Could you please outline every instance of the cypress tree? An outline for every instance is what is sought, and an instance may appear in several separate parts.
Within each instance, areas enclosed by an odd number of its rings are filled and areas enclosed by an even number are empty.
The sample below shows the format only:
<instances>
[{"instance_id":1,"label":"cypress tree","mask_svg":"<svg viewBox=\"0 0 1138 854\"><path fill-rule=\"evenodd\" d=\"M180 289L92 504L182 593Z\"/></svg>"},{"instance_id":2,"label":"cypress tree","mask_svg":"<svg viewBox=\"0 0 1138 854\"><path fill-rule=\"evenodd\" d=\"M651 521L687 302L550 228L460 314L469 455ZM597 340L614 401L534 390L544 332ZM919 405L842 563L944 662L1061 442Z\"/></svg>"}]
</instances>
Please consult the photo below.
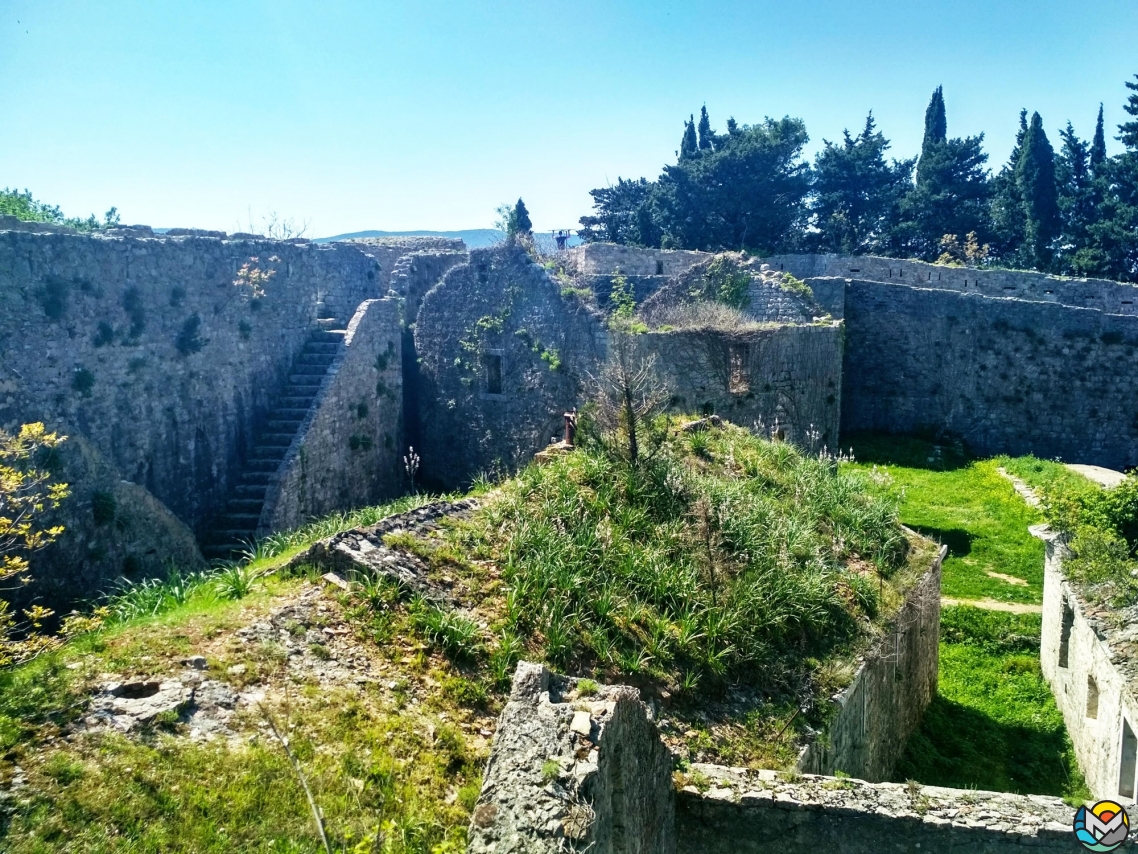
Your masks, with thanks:
<instances>
[{"instance_id":1,"label":"cypress tree","mask_svg":"<svg viewBox=\"0 0 1138 854\"><path fill-rule=\"evenodd\" d=\"M1063 272L1078 272L1081 260L1080 254L1089 244L1088 228L1094 220L1096 208L1089 165L1090 145L1077 137L1069 121L1065 129L1060 132L1062 148L1056 163L1056 173L1059 206L1062 219L1062 234Z\"/></svg>"},{"instance_id":2,"label":"cypress tree","mask_svg":"<svg viewBox=\"0 0 1138 854\"><path fill-rule=\"evenodd\" d=\"M701 109L701 118L698 127L698 147L701 151L706 150L711 150L713 147L713 141L714 135L711 129L709 118L705 104Z\"/></svg>"},{"instance_id":3,"label":"cypress tree","mask_svg":"<svg viewBox=\"0 0 1138 854\"><path fill-rule=\"evenodd\" d=\"M520 197L515 205L512 223L516 234L527 235L532 234L532 223L526 207L522 199Z\"/></svg>"},{"instance_id":4,"label":"cypress tree","mask_svg":"<svg viewBox=\"0 0 1138 854\"><path fill-rule=\"evenodd\" d=\"M992 206L991 215L996 257L1011 263L1024 263L1019 257L1024 240L1024 220L1023 201L1016 177L1016 170L1021 156L1024 137L1028 129L1026 109L1021 109L1016 140L1008 161L992 182Z\"/></svg>"},{"instance_id":5,"label":"cypress tree","mask_svg":"<svg viewBox=\"0 0 1138 854\"><path fill-rule=\"evenodd\" d=\"M925 116L925 129L920 158L917 171L917 184L925 183L928 177L928 166L935 157L938 147L945 143L947 139L947 127L946 112L942 87L938 86L931 97Z\"/></svg>"},{"instance_id":6,"label":"cypress tree","mask_svg":"<svg viewBox=\"0 0 1138 854\"><path fill-rule=\"evenodd\" d=\"M1106 160L1106 151L1104 127L1103 107L1100 102L1095 132L1090 150L1090 172L1097 177L1100 173Z\"/></svg>"},{"instance_id":7,"label":"cypress tree","mask_svg":"<svg viewBox=\"0 0 1138 854\"><path fill-rule=\"evenodd\" d=\"M1123 108L1134 120L1119 125L1120 134L1117 138L1130 150L1138 150L1138 83L1126 81L1125 86L1133 92L1129 97ZM1138 75L1134 76L1138 81Z\"/></svg>"},{"instance_id":8,"label":"cypress tree","mask_svg":"<svg viewBox=\"0 0 1138 854\"><path fill-rule=\"evenodd\" d=\"M1044 269L1049 268L1052 257L1051 244L1058 234L1060 222L1055 172L1055 158L1054 151L1045 133L1040 115L1035 112L1023 138L1021 154L1016 170L1016 182L1023 200L1025 219L1025 248L1031 255L1036 267Z\"/></svg>"},{"instance_id":9,"label":"cypress tree","mask_svg":"<svg viewBox=\"0 0 1138 854\"><path fill-rule=\"evenodd\" d=\"M694 157L698 151L698 146L694 121L694 116L690 116L689 121L685 123L685 129L678 158L682 161Z\"/></svg>"}]
</instances>

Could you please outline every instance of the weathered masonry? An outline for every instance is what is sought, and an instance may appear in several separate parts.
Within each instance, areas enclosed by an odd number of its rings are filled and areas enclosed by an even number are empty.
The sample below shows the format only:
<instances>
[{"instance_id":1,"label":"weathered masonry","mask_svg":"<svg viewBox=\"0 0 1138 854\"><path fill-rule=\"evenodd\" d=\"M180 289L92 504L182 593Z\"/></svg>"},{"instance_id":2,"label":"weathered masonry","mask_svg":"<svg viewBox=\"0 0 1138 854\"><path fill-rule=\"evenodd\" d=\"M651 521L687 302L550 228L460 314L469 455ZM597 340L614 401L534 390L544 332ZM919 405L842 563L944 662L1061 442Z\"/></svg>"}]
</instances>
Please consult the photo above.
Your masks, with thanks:
<instances>
[{"instance_id":1,"label":"weathered masonry","mask_svg":"<svg viewBox=\"0 0 1138 854\"><path fill-rule=\"evenodd\" d=\"M140 226L92 236L6 219L0 223L0 425L40 420L70 436L59 472L76 486L60 520L70 532L40 559L41 596L94 593L115 577L162 573L169 557L190 569L207 557L227 555L235 544L324 514L397 494L408 486L401 459L413 445L422 460L421 484L455 489L485 471L515 469L561 432L562 415L588 399L613 343L607 319L615 274L624 276L651 328L631 340L673 390L672 409L712 413L811 448L837 448L842 432L870 429L901 433L928 430L959 435L982 453L1025 453L1122 468L1138 462L1138 288L1129 285L876 258L810 255L734 260L749 278L744 323L673 326L667 319L715 261L711 254L592 244L565 251L545 268L516 246L466 253L460 241L431 238L312 243L179 229L160 235ZM267 277L263 296L240 284L243 270ZM782 286L781 271L795 275L810 287Z\"/></svg>"},{"instance_id":2,"label":"weathered masonry","mask_svg":"<svg viewBox=\"0 0 1138 854\"><path fill-rule=\"evenodd\" d=\"M1109 798L1132 804L1138 797L1138 693L1135 688L1138 671L1138 605L1120 609L1092 604L1063 576L1062 563L1068 553L1061 537L1042 525L1031 529L1046 545L1041 650L1041 665L1063 717L1087 784L1097 798Z\"/></svg>"},{"instance_id":3,"label":"weathered masonry","mask_svg":"<svg viewBox=\"0 0 1138 854\"><path fill-rule=\"evenodd\" d=\"M796 772L756 771L698 764L678 787L650 710L630 687L583 688L581 681L552 674L541 665L522 663L514 679L510 700L501 715L478 803L472 816L468 851L475 854L587 851L602 854L733 854L740 852L874 854L878 852L965 851L1000 854L1025 851L1068 852L1072 850L1071 809L1058 798L876 782L891 770L909 729L935 691L941 556L910 593L892 631L866 660L851 686L834 700L841 708L830 729L831 748L806 747ZM849 770L850 778L799 772Z\"/></svg>"}]
</instances>

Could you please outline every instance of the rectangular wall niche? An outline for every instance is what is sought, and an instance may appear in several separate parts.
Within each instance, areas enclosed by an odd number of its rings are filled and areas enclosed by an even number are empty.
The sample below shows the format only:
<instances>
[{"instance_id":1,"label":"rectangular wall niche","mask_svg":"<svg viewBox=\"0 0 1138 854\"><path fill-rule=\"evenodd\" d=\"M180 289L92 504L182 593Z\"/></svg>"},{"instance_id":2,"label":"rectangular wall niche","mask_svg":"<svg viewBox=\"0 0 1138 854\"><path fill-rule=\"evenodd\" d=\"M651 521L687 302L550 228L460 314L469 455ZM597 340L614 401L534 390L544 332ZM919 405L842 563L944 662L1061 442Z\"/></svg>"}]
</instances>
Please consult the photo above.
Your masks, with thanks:
<instances>
[{"instance_id":1,"label":"rectangular wall niche","mask_svg":"<svg viewBox=\"0 0 1138 854\"><path fill-rule=\"evenodd\" d=\"M501 354L487 353L482 356L485 378L485 393L493 395L502 395L502 358Z\"/></svg>"},{"instance_id":2,"label":"rectangular wall niche","mask_svg":"<svg viewBox=\"0 0 1138 854\"><path fill-rule=\"evenodd\" d=\"M1098 714L1099 696L1099 690L1096 681L1093 676L1088 675L1087 682L1086 715L1087 719L1097 719Z\"/></svg>"},{"instance_id":3,"label":"rectangular wall niche","mask_svg":"<svg viewBox=\"0 0 1138 854\"><path fill-rule=\"evenodd\" d=\"M1074 611L1069 601L1065 600L1063 606L1058 662L1058 666L1062 668L1068 668L1070 639L1072 631L1074 619Z\"/></svg>"},{"instance_id":4,"label":"rectangular wall niche","mask_svg":"<svg viewBox=\"0 0 1138 854\"><path fill-rule=\"evenodd\" d=\"M728 349L728 392L734 394L746 394L750 389L750 346L746 344L729 344Z\"/></svg>"},{"instance_id":5,"label":"rectangular wall niche","mask_svg":"<svg viewBox=\"0 0 1138 854\"><path fill-rule=\"evenodd\" d=\"M1135 793L1135 780L1136 760L1138 760L1138 741L1128 721L1123 717L1122 726L1122 739L1119 784L1118 790L1120 796L1126 798L1133 798Z\"/></svg>"}]
</instances>

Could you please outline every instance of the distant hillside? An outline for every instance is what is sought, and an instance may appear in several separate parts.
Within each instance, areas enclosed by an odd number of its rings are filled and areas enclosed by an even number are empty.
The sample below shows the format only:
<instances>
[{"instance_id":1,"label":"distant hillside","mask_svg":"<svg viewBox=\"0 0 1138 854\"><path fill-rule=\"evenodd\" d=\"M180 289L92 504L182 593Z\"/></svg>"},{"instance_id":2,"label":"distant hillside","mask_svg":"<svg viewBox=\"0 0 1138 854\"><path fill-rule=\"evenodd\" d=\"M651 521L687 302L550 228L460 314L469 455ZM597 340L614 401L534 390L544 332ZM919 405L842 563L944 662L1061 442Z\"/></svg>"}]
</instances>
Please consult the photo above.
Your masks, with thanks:
<instances>
[{"instance_id":1,"label":"distant hillside","mask_svg":"<svg viewBox=\"0 0 1138 854\"><path fill-rule=\"evenodd\" d=\"M357 238L429 236L456 238L462 239L468 249L485 248L500 242L505 238L505 233L497 229L471 229L467 230L447 231L416 230L412 231L392 231L370 230L343 234L321 238L315 238L313 242L321 243L332 242ZM534 238L542 251L552 251L554 244L554 237L548 233L537 233ZM574 246L582 242L574 235L569 241L569 245Z\"/></svg>"}]
</instances>

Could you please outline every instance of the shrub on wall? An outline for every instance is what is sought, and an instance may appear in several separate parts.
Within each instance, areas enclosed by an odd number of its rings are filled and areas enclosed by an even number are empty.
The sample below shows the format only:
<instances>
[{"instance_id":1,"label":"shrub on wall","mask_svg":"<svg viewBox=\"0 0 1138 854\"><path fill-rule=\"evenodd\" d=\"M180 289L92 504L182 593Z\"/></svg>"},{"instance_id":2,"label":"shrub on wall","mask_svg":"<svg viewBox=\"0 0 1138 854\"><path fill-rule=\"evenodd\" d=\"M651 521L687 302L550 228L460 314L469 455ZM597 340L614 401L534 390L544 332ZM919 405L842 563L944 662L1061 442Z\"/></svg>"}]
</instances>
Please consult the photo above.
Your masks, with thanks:
<instances>
[{"instance_id":1,"label":"shrub on wall","mask_svg":"<svg viewBox=\"0 0 1138 854\"><path fill-rule=\"evenodd\" d=\"M176 340L176 346L179 353L184 356L200 351L205 343L200 334L201 318L196 312L184 322Z\"/></svg>"}]
</instances>

